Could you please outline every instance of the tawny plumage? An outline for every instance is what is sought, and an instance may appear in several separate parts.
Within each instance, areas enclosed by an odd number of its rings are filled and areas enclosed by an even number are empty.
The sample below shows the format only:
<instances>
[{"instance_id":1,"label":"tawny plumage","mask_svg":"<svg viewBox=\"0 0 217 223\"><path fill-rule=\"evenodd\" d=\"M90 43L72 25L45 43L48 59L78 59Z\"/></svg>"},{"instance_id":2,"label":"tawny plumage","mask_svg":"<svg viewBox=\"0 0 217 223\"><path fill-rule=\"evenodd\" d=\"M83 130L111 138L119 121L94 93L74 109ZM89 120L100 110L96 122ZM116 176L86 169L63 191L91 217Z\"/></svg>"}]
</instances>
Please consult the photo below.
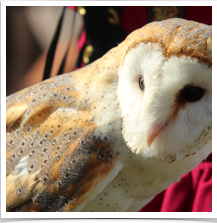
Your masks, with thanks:
<instances>
[{"instance_id":1,"label":"tawny plumage","mask_svg":"<svg viewBox=\"0 0 217 223\"><path fill-rule=\"evenodd\" d=\"M7 211L137 211L157 194L175 182L179 180L182 175L196 167L211 151L212 107L212 27L206 25L181 19L172 19L164 21L151 23L129 35L126 40L111 50L101 58L93 63L77 71L50 79L7 97L6 128L6 187Z\"/></svg>"}]
</instances>

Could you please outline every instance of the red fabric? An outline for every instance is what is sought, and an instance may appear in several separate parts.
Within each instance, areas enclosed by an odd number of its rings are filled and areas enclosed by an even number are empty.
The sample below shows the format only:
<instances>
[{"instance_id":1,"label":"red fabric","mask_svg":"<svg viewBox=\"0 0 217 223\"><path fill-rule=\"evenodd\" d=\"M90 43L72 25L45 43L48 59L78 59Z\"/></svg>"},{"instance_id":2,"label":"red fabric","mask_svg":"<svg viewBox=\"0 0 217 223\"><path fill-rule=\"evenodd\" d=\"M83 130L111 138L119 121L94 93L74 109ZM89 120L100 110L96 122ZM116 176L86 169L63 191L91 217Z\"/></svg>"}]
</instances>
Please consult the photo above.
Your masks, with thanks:
<instances>
[{"instance_id":1,"label":"red fabric","mask_svg":"<svg viewBox=\"0 0 217 223\"><path fill-rule=\"evenodd\" d=\"M139 211L142 212L213 212L211 207L212 203L212 167L211 154L207 160L201 163L200 165L190 172L186 174L181 178L180 182L175 183L168 188L164 191L159 194L148 204Z\"/></svg>"},{"instance_id":2,"label":"red fabric","mask_svg":"<svg viewBox=\"0 0 217 223\"><path fill-rule=\"evenodd\" d=\"M125 30L128 34L135 30L140 28L147 24L147 6L127 6L123 7L123 8L121 24L121 28Z\"/></svg>"},{"instance_id":3,"label":"red fabric","mask_svg":"<svg viewBox=\"0 0 217 223\"><path fill-rule=\"evenodd\" d=\"M209 25L212 25L212 6L187 6L186 8L185 19L190 20L196 21L202 23Z\"/></svg>"},{"instance_id":4,"label":"red fabric","mask_svg":"<svg viewBox=\"0 0 217 223\"><path fill-rule=\"evenodd\" d=\"M67 6L68 8L72 10L76 10L76 6Z\"/></svg>"},{"instance_id":5,"label":"red fabric","mask_svg":"<svg viewBox=\"0 0 217 223\"><path fill-rule=\"evenodd\" d=\"M86 33L84 30L81 34L81 35L78 41L78 48L80 52L82 48L86 41Z\"/></svg>"},{"instance_id":6,"label":"red fabric","mask_svg":"<svg viewBox=\"0 0 217 223\"><path fill-rule=\"evenodd\" d=\"M143 27L146 23L147 25L147 6L124 6L123 9L122 19L121 23L121 27L129 33L137 29ZM202 23L209 25L212 25L212 6L187 6L186 9L185 15L185 19L190 20L196 21Z\"/></svg>"}]
</instances>

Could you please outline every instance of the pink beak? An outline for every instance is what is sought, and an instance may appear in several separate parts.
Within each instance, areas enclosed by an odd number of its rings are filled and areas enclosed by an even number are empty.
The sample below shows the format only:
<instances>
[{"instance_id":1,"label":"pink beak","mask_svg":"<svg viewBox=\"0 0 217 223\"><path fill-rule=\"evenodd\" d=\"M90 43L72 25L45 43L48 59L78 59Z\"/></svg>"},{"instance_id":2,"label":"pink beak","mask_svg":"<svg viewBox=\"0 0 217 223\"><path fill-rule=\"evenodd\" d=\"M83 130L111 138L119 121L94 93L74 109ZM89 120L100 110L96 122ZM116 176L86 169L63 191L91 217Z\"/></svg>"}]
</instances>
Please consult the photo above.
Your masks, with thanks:
<instances>
[{"instance_id":1,"label":"pink beak","mask_svg":"<svg viewBox=\"0 0 217 223\"><path fill-rule=\"evenodd\" d=\"M168 121L164 124L155 124L153 128L149 130L147 140L147 144L150 149L152 143L155 139L160 133L169 123L169 121Z\"/></svg>"}]
</instances>

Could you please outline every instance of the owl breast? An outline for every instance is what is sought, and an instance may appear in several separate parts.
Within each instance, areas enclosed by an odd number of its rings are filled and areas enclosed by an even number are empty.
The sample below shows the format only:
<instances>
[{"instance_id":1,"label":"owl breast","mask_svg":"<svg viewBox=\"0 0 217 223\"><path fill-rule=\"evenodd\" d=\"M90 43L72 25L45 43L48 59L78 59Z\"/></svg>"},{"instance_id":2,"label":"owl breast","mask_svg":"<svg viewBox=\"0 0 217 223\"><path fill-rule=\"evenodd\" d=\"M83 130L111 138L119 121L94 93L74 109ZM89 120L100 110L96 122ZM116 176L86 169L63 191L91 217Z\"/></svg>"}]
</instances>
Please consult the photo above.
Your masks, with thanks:
<instances>
[{"instance_id":1,"label":"owl breast","mask_svg":"<svg viewBox=\"0 0 217 223\"><path fill-rule=\"evenodd\" d=\"M180 180L181 176L193 169L206 157L211 153L211 141L204 148L194 155L190 157L187 157L181 160L177 160L172 163L165 162L150 158L145 159L142 157L135 154L128 150L128 154L121 154L125 157L119 161L121 166L120 172L117 175L112 181L89 202L78 209L79 211L86 212L125 212L123 211L132 212L139 211L141 208L152 200L156 194L160 193L174 183Z\"/></svg>"}]
</instances>

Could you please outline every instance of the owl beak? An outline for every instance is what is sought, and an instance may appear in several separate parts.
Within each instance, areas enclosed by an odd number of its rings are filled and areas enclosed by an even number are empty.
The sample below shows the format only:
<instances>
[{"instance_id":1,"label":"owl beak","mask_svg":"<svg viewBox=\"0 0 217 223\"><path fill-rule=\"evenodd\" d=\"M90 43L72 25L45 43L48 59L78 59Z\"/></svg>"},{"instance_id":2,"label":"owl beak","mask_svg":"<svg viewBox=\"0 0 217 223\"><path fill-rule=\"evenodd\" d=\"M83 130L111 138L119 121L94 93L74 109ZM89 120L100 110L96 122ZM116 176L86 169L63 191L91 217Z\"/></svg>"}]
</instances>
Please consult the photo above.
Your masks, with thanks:
<instances>
[{"instance_id":1,"label":"owl beak","mask_svg":"<svg viewBox=\"0 0 217 223\"><path fill-rule=\"evenodd\" d=\"M169 121L168 121L164 124L155 124L154 127L149 130L147 140L147 144L150 149L152 143L155 139L160 133L164 128L165 130L165 128L169 123Z\"/></svg>"}]
</instances>

